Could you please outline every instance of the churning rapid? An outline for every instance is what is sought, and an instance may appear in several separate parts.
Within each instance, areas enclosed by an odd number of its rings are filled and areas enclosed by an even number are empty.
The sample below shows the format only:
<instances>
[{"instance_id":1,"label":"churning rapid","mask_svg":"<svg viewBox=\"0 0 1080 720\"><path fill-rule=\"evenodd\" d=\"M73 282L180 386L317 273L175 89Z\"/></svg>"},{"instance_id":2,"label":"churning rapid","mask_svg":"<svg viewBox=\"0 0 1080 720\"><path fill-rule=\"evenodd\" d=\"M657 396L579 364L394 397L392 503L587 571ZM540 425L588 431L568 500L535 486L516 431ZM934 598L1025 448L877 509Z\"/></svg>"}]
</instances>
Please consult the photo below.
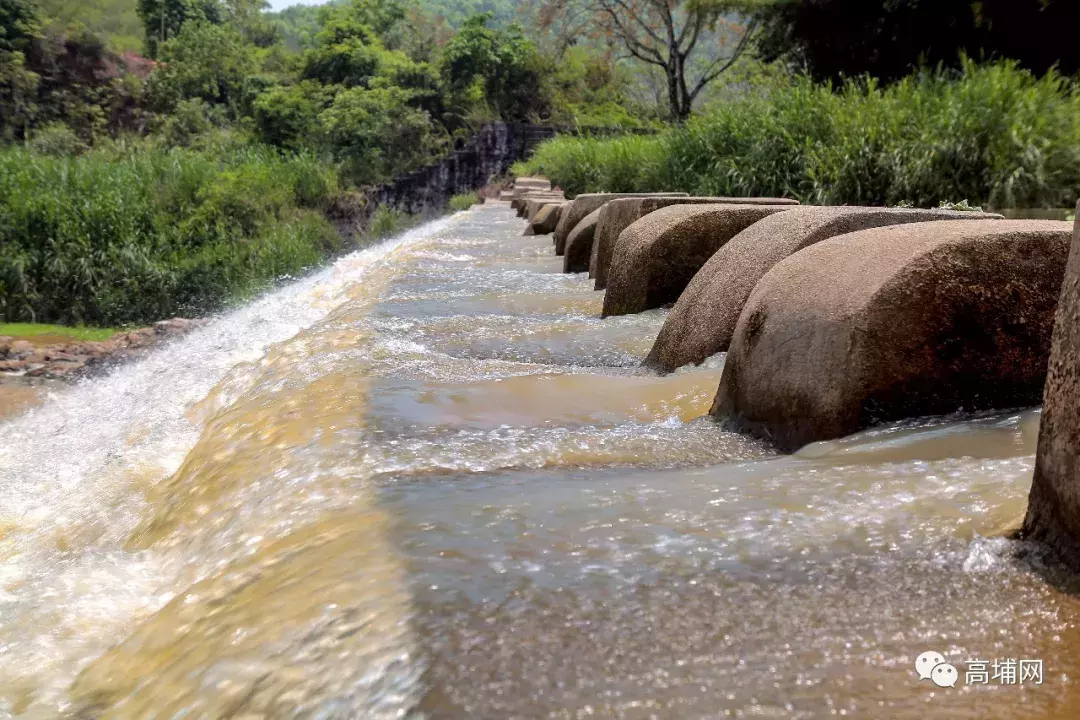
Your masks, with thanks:
<instances>
[{"instance_id":1,"label":"churning rapid","mask_svg":"<svg viewBox=\"0 0 1080 720\"><path fill-rule=\"evenodd\" d=\"M563 274L547 237L520 237L522 225L505 206L486 206L420 228L265 297L132 365L50 397L44 405L0 426L0 717L272 718L795 717L1073 717L1080 664L1080 603L1004 540L983 538L1022 514L1031 482L1038 411L884 428L782 458L706 417L720 379L721 358L662 379L635 371L665 319L663 310L600 321L602 297L584 276ZM1043 685L971 685L943 690L918 682L914 658L929 650L960 659L1031 658L1044 662Z\"/></svg>"}]
</instances>

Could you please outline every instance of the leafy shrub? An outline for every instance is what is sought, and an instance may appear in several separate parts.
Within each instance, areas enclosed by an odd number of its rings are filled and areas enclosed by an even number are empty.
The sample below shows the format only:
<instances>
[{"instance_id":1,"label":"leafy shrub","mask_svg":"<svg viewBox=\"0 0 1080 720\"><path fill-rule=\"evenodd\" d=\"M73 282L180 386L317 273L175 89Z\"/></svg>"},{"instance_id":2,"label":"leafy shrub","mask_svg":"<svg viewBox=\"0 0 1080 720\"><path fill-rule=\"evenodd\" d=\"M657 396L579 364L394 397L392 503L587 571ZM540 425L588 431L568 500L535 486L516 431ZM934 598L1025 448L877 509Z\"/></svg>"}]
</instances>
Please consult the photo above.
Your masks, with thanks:
<instances>
[{"instance_id":1,"label":"leafy shrub","mask_svg":"<svg viewBox=\"0 0 1080 720\"><path fill-rule=\"evenodd\" d=\"M259 136L263 141L283 148L298 149L310 144L312 137L317 131L318 116L326 102L322 86L317 83L307 81L295 86L273 88L258 96L253 103L252 114Z\"/></svg>"},{"instance_id":2,"label":"leafy shrub","mask_svg":"<svg viewBox=\"0 0 1080 720\"><path fill-rule=\"evenodd\" d=\"M250 100L250 80L256 68L253 50L235 28L204 22L187 22L178 35L161 45L160 54L163 61L147 79L147 93L152 102L161 110L172 111L184 99L195 99L226 107L233 117L239 117Z\"/></svg>"},{"instance_id":3,"label":"leafy shrub","mask_svg":"<svg viewBox=\"0 0 1080 720\"><path fill-rule=\"evenodd\" d=\"M357 184L386 180L424 164L441 144L441 138L433 133L431 120L427 113L410 105L412 92L396 87L352 88L338 93L331 107L319 116L323 133L343 165L345 176Z\"/></svg>"},{"instance_id":4,"label":"leafy shrub","mask_svg":"<svg viewBox=\"0 0 1080 720\"><path fill-rule=\"evenodd\" d=\"M77 155L86 151L88 147L69 126L60 122L53 122L34 131L29 139L28 144L34 151L46 155L60 156L69 155Z\"/></svg>"},{"instance_id":5,"label":"leafy shrub","mask_svg":"<svg viewBox=\"0 0 1080 720\"><path fill-rule=\"evenodd\" d=\"M284 155L269 148L224 142L206 151L145 145L102 147L78 157L53 157L22 146L0 150L0 254L0 320L94 324L108 326L143 323L179 314L200 315L216 311L232 299L260 290L284 275L296 275L342 249L339 235L316 208L328 206L338 189L333 170L306 155Z\"/></svg>"},{"instance_id":6,"label":"leafy shrub","mask_svg":"<svg viewBox=\"0 0 1080 720\"><path fill-rule=\"evenodd\" d=\"M168 145L185 147L193 145L197 139L225 126L227 122L220 107L211 105L200 98L180 100L169 115L165 116L159 131L160 138Z\"/></svg>"},{"instance_id":7,"label":"leafy shrub","mask_svg":"<svg viewBox=\"0 0 1080 720\"><path fill-rule=\"evenodd\" d=\"M379 206L373 213L368 224L367 234L374 239L382 239L398 234L407 228L409 223L409 216L398 209Z\"/></svg>"},{"instance_id":8,"label":"leafy shrub","mask_svg":"<svg viewBox=\"0 0 1080 720\"><path fill-rule=\"evenodd\" d=\"M681 126L651 137L589 138L560 137L541 145L531 159L515 169L521 174L543 173L569 192L681 190L702 195L793 197L807 203L933 206L958 197L997 207L1058 207L1074 205L1080 190L1080 95L1069 81L1051 72L1039 80L1008 62L980 66L968 61L960 73L924 72L884 89L869 81L852 81L837 89L799 78L764 94L743 96L711 109Z\"/></svg>"},{"instance_id":9,"label":"leafy shrub","mask_svg":"<svg viewBox=\"0 0 1080 720\"><path fill-rule=\"evenodd\" d=\"M476 192L455 195L448 201L448 207L451 211L455 212L467 210L479 203L479 198Z\"/></svg>"}]
</instances>

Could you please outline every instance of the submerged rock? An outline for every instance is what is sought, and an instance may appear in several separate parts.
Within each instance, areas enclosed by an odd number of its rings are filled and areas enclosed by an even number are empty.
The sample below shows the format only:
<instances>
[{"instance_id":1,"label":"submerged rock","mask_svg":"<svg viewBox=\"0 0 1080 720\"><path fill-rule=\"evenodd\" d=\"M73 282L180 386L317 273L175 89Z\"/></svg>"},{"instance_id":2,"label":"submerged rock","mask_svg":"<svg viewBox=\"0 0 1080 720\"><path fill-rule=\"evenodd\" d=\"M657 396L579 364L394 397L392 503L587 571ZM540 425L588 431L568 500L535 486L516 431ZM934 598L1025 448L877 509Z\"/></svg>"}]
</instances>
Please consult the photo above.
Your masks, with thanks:
<instances>
[{"instance_id":1,"label":"submerged rock","mask_svg":"<svg viewBox=\"0 0 1080 720\"><path fill-rule=\"evenodd\" d=\"M571 232L567 240L564 257L563 272L568 273L585 272L588 268L592 248L599 219L606 205L586 216Z\"/></svg>"},{"instance_id":2,"label":"submerged rock","mask_svg":"<svg viewBox=\"0 0 1080 720\"><path fill-rule=\"evenodd\" d=\"M626 198L665 197L686 197L688 193L680 192L671 193L595 193L577 195L563 216L555 233L555 239L556 254L562 256L565 251L565 245L571 231L586 217L612 200Z\"/></svg>"},{"instance_id":3,"label":"submerged rock","mask_svg":"<svg viewBox=\"0 0 1080 720\"><path fill-rule=\"evenodd\" d=\"M606 288L607 276L613 249L618 238L624 230L639 219L659 209L673 205L730 204L773 205L798 205L798 201L778 198L682 197L677 198L631 198L613 201L606 205L597 228L589 263L589 277L595 279L594 289L601 290Z\"/></svg>"},{"instance_id":4,"label":"submerged rock","mask_svg":"<svg viewBox=\"0 0 1080 720\"><path fill-rule=\"evenodd\" d=\"M870 228L938 220L1002 219L999 215L948 210L924 210L893 208L847 207L800 207L762 219L741 232L717 251L694 277L679 298L643 365L657 372L671 372L684 365L699 364L709 357L728 348L740 313L757 282L777 263L797 251L832 237Z\"/></svg>"},{"instance_id":5,"label":"submerged rock","mask_svg":"<svg viewBox=\"0 0 1080 720\"><path fill-rule=\"evenodd\" d=\"M603 307L603 317L637 313L675 301L705 263L729 240L754 223L770 215L792 208L788 205L755 205L708 204L670 206L653 212L636 221L620 234L613 250Z\"/></svg>"},{"instance_id":6,"label":"submerged rock","mask_svg":"<svg viewBox=\"0 0 1080 720\"><path fill-rule=\"evenodd\" d=\"M1046 382L1036 464L1027 513L1020 537L1048 544L1071 568L1080 570L1080 219L1075 228L1058 308Z\"/></svg>"},{"instance_id":7,"label":"submerged rock","mask_svg":"<svg viewBox=\"0 0 1080 720\"><path fill-rule=\"evenodd\" d=\"M711 414L789 451L811 442L841 437L881 422L926 415L1035 405L1040 401L1047 368L1053 323L1072 230L1067 222L982 220L966 222L938 221L865 230L823 241L793 254L772 268L755 287L738 321Z\"/></svg>"}]
</instances>

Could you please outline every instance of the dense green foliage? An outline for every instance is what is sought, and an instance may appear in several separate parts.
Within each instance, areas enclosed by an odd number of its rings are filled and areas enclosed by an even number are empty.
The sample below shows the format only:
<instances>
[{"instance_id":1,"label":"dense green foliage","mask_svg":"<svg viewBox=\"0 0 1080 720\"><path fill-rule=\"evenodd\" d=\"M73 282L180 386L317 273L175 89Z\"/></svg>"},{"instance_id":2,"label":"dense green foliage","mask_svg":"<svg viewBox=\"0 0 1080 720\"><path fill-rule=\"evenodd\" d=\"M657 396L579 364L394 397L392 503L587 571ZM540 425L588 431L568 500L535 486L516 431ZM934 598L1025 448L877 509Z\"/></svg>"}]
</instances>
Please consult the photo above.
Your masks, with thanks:
<instances>
[{"instance_id":1,"label":"dense green foliage","mask_svg":"<svg viewBox=\"0 0 1080 720\"><path fill-rule=\"evenodd\" d=\"M410 20L410 35L442 35L448 37L472 17L486 14L491 16L491 26L500 28L524 19L521 5L513 0L407 0L404 8ZM280 32L287 45L294 50L310 47L313 39L319 30L321 7L314 5L294 5L276 13L269 13L267 18ZM341 5L349 0L331 0L328 5Z\"/></svg>"},{"instance_id":2,"label":"dense green foliage","mask_svg":"<svg viewBox=\"0 0 1080 720\"><path fill-rule=\"evenodd\" d=\"M165 149L156 147L100 148L78 157L55 157L16 147L0 151L0 316L3 320L118 325L150 321L179 314L194 316L217 310L230 298L247 295L286 275L300 273L341 248L341 239L320 211L336 192L336 178L326 167L308 155L289 156L249 146L221 145L203 150Z\"/></svg>"},{"instance_id":3,"label":"dense green foliage","mask_svg":"<svg viewBox=\"0 0 1080 720\"><path fill-rule=\"evenodd\" d=\"M40 0L40 6L43 14L58 32L74 29L84 30L101 39L113 50L121 52L139 52L144 46L144 27L137 11L138 0Z\"/></svg>"},{"instance_id":4,"label":"dense green foliage","mask_svg":"<svg viewBox=\"0 0 1080 720\"><path fill-rule=\"evenodd\" d=\"M682 190L704 196L789 196L808 203L936 206L941 201L965 199L998 207L1058 207L1074 205L1080 192L1080 97L1069 83L1052 72L1040 80L1008 63L978 67L968 61L959 75L941 72L916 75L884 89L871 82L851 82L836 89L801 79L713 108L685 125L655 136L606 139L558 138L540 147L532 160L516 170L523 173L543 173L570 192Z\"/></svg>"},{"instance_id":5,"label":"dense green foliage","mask_svg":"<svg viewBox=\"0 0 1080 720\"><path fill-rule=\"evenodd\" d=\"M423 3L392 0L349 0L298 13L314 19L293 50L282 40L287 35L257 0L94 0L81 10L50 0L0 0L0 139L12 143L0 152L0 319L116 325L211 312L229 300L317 264L344 247L334 226L353 228L365 212L364 189L429 163L467 137L479 123L494 120L576 119L571 113L616 107L621 121L636 122L619 90L620 78L598 55L576 50L565 64L545 55L520 27L505 22L508 4L478 2L475 7L502 13L453 18L457 31ZM409 222L400 212L380 207L366 222L368 236L398 231ZM109 49L130 45L132 12L142 19L142 47L156 62L130 53L122 57ZM123 39L93 35L115 27Z\"/></svg>"},{"instance_id":6,"label":"dense green foliage","mask_svg":"<svg viewBox=\"0 0 1080 720\"><path fill-rule=\"evenodd\" d=\"M638 128L668 114L670 77L646 72L647 62L615 60L617 46L594 19L578 28L571 13L544 23L545 0L346 0L269 15L262 0L0 0L0 195L0 319L117 325L206 312L326 260L349 244L334 228L363 228L372 237L399 231L410 220L391 208L368 209L369 188L409 172L456 148L482 123L496 120ZM809 202L930 205L961 198L996 206L1061 206L1075 202L1080 186L1080 104L1071 82L1053 72L1039 79L1008 63L920 73L883 88L868 80L821 86L745 55L729 69L715 46L720 20L753 30L714 13L684 40L701 55L689 76L724 67L723 80L696 99L691 88L682 110L710 103L705 111L654 136L563 138L544 145L524 170L545 172L568 190L681 190L708 195L787 195ZM799 13L845 6L842 0L787 3L769 18L761 47L827 76L847 72L827 69L828 48L850 43L852 63L885 36L839 23L808 51ZM926 10L928 0L885 0L859 5L864 16L885 13L885 25L911 9ZM989 46L993 31L977 42L958 36L943 52ZM979 4L999 29L1002 8L999 0ZM1040 0L1050 14L1061 12L1060 0ZM734 6L713 0L697 9ZM872 68L890 79L899 71ZM871 33L860 41L845 30ZM1028 55L1025 66L1044 69Z\"/></svg>"},{"instance_id":7,"label":"dense green foliage","mask_svg":"<svg viewBox=\"0 0 1080 720\"><path fill-rule=\"evenodd\" d=\"M456 195L449 200L448 208L452 211L464 211L479 203L479 198L476 192Z\"/></svg>"},{"instance_id":8,"label":"dense green foliage","mask_svg":"<svg viewBox=\"0 0 1080 720\"><path fill-rule=\"evenodd\" d=\"M783 58L818 78L835 80L867 74L886 81L901 79L920 66L959 67L961 55L988 60L1009 58L1040 75L1053 67L1069 75L1080 69L1080 46L1074 41L1080 22L1080 4L1074 0L854 0L795 0L771 3L763 13L767 25L758 45L767 59Z\"/></svg>"},{"instance_id":9,"label":"dense green foliage","mask_svg":"<svg viewBox=\"0 0 1080 720\"><path fill-rule=\"evenodd\" d=\"M8 52L25 51L36 30L38 20L34 3L30 0L1 0L0 5L0 52Z\"/></svg>"},{"instance_id":10,"label":"dense green foliage","mask_svg":"<svg viewBox=\"0 0 1080 720\"><path fill-rule=\"evenodd\" d=\"M494 116L510 120L525 120L547 115L546 98L536 91L542 83L540 55L534 44L526 39L518 25L499 31L488 27L489 15L479 15L467 21L444 49L440 62L441 73L453 104L464 109L485 104Z\"/></svg>"}]
</instances>

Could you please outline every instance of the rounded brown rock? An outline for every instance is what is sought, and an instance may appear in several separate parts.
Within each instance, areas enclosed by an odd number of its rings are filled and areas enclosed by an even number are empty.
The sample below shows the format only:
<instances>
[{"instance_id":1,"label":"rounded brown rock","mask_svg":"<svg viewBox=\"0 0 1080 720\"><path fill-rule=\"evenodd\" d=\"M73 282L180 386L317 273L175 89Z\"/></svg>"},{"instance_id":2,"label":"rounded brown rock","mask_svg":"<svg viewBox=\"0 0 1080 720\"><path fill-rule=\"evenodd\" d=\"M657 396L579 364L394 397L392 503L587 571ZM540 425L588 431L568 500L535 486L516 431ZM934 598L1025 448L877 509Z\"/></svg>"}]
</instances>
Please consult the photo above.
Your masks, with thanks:
<instances>
[{"instance_id":1,"label":"rounded brown rock","mask_svg":"<svg viewBox=\"0 0 1080 720\"><path fill-rule=\"evenodd\" d=\"M613 201L607 204L598 224L589 263L589 277L595 279L594 289L601 290L606 288L607 276L614 247L619 235L628 227L641 218L659 209L673 205L728 204L773 205L798 205L798 201L781 198L680 197L675 198L630 198Z\"/></svg>"},{"instance_id":2,"label":"rounded brown rock","mask_svg":"<svg viewBox=\"0 0 1080 720\"><path fill-rule=\"evenodd\" d=\"M967 222L937 221L870 229L829 239L797 252L774 266L755 287L738 321L711 414L790 452L808 443L842 437L879 423L921 416L1038 404L1046 375L1055 312L1072 232L1068 222L980 220Z\"/></svg>"},{"instance_id":3,"label":"rounded brown rock","mask_svg":"<svg viewBox=\"0 0 1080 720\"><path fill-rule=\"evenodd\" d=\"M663 197L686 197L688 193L680 192L670 193L589 193L576 196L562 218L554 234L554 239L557 255L562 256L565 251L565 244L571 231L587 216L612 200L624 198Z\"/></svg>"},{"instance_id":4,"label":"rounded brown rock","mask_svg":"<svg viewBox=\"0 0 1080 720\"><path fill-rule=\"evenodd\" d=\"M1060 559L1074 570L1080 570L1080 219L1075 228L1058 307L1045 387L1036 463L1027 512L1020 534L1022 538L1047 544Z\"/></svg>"},{"instance_id":5,"label":"rounded brown rock","mask_svg":"<svg viewBox=\"0 0 1080 720\"><path fill-rule=\"evenodd\" d=\"M643 365L657 372L668 373L688 364L700 364L714 354L727 350L739 316L755 285L774 265L795 252L832 237L875 227L940 220L1002 219L1000 215L939 209L928 210L842 206L838 207L799 207L763 219L741 232L717 251L694 277L678 299Z\"/></svg>"},{"instance_id":6,"label":"rounded brown rock","mask_svg":"<svg viewBox=\"0 0 1080 720\"><path fill-rule=\"evenodd\" d=\"M544 235L551 234L557 225L563 208L566 203L558 202L549 202L542 205L530 219L530 223L526 231L525 235Z\"/></svg>"},{"instance_id":7,"label":"rounded brown rock","mask_svg":"<svg viewBox=\"0 0 1080 720\"><path fill-rule=\"evenodd\" d=\"M603 317L638 313L676 301L683 290L712 255L737 234L754 223L773 214L789 210L793 206L707 204L703 205L676 205L657 210L636 221L620 234L613 249L603 306Z\"/></svg>"},{"instance_id":8,"label":"rounded brown rock","mask_svg":"<svg viewBox=\"0 0 1080 720\"><path fill-rule=\"evenodd\" d=\"M587 271L596 230L599 219L605 205L587 216L571 231L566 244L563 268L563 273L577 273Z\"/></svg>"},{"instance_id":9,"label":"rounded brown rock","mask_svg":"<svg viewBox=\"0 0 1080 720\"><path fill-rule=\"evenodd\" d=\"M520 206L518 210L518 216L527 218L530 222L535 215L545 204L554 203L563 203L567 202L561 194L556 194L544 193L542 194L528 195L520 198Z\"/></svg>"}]
</instances>

